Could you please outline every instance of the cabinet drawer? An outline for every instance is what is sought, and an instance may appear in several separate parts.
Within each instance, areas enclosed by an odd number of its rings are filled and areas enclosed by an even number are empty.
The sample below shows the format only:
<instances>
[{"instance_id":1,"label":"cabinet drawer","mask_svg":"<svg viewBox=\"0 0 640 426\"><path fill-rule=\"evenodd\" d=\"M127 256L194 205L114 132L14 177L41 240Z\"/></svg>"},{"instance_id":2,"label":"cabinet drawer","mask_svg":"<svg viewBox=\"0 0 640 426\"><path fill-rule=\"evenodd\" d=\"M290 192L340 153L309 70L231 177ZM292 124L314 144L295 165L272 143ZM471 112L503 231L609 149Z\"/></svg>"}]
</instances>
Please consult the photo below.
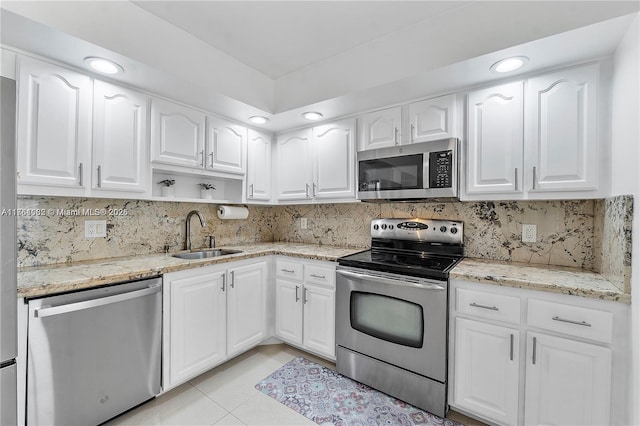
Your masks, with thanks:
<instances>
[{"instance_id":1,"label":"cabinet drawer","mask_svg":"<svg viewBox=\"0 0 640 426\"><path fill-rule=\"evenodd\" d=\"M303 277L303 265L300 263L291 262L286 260L280 259L276 259L276 276L281 277L293 279L298 281L302 281Z\"/></svg>"},{"instance_id":2,"label":"cabinet drawer","mask_svg":"<svg viewBox=\"0 0 640 426\"><path fill-rule=\"evenodd\" d=\"M331 288L335 288L335 267L325 266L309 265L305 265L304 277L306 283L311 283L326 286Z\"/></svg>"},{"instance_id":3,"label":"cabinet drawer","mask_svg":"<svg viewBox=\"0 0 640 426\"><path fill-rule=\"evenodd\" d=\"M611 312L596 310L588 308L545 301L540 300L530 299L528 302L528 310L527 321L529 326L589 339L606 343L612 343L613 314Z\"/></svg>"},{"instance_id":4,"label":"cabinet drawer","mask_svg":"<svg viewBox=\"0 0 640 426\"><path fill-rule=\"evenodd\" d=\"M456 312L472 315L479 317L502 321L516 324L520 323L520 298L511 296L500 295L464 289L457 289L456 294Z\"/></svg>"}]
</instances>

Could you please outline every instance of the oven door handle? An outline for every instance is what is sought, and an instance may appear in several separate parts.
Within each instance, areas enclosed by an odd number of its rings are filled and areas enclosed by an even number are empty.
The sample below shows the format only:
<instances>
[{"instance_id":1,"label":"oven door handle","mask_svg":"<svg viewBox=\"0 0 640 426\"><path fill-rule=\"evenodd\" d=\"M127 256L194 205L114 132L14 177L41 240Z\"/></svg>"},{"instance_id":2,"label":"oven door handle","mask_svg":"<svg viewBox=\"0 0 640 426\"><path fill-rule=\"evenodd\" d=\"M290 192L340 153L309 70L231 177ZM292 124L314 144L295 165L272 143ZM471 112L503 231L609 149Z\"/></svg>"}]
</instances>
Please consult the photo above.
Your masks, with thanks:
<instances>
[{"instance_id":1,"label":"oven door handle","mask_svg":"<svg viewBox=\"0 0 640 426\"><path fill-rule=\"evenodd\" d=\"M419 288L429 290L445 290L445 287L438 284L432 283L425 284L423 283L415 283L391 279L374 275L367 274L343 270L336 270L336 273L342 275L349 277L379 282L387 284L405 286Z\"/></svg>"}]
</instances>

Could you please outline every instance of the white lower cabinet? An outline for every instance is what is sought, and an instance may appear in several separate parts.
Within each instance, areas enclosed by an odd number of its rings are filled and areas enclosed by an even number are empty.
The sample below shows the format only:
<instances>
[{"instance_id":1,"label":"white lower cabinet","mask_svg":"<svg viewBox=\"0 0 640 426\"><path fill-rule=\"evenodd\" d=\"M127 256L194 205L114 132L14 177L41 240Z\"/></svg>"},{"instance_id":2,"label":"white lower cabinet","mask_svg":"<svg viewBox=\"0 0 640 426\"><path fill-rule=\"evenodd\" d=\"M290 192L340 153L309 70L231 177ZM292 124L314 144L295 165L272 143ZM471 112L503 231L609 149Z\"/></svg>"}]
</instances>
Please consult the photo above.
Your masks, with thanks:
<instances>
[{"instance_id":1,"label":"white lower cabinet","mask_svg":"<svg viewBox=\"0 0 640 426\"><path fill-rule=\"evenodd\" d=\"M612 352L609 348L539 333L528 332L527 337L528 354L526 366L525 425L601 425L610 424L610 398L612 363Z\"/></svg>"},{"instance_id":2,"label":"white lower cabinet","mask_svg":"<svg viewBox=\"0 0 640 426\"><path fill-rule=\"evenodd\" d=\"M306 350L331 359L335 359L335 264L331 262L324 262L298 261L286 258L276 258L275 336L282 340Z\"/></svg>"},{"instance_id":3,"label":"white lower cabinet","mask_svg":"<svg viewBox=\"0 0 640 426\"><path fill-rule=\"evenodd\" d=\"M266 337L266 320L267 261L261 260L203 267L164 275L163 306L163 390L168 390L202 373L235 355L256 345Z\"/></svg>"},{"instance_id":4,"label":"white lower cabinet","mask_svg":"<svg viewBox=\"0 0 640 426\"><path fill-rule=\"evenodd\" d=\"M476 413L502 424L512 425L517 423L518 411L519 355L519 330L458 317L455 322L456 338L454 396L453 400L457 406Z\"/></svg>"},{"instance_id":5,"label":"white lower cabinet","mask_svg":"<svg viewBox=\"0 0 640 426\"><path fill-rule=\"evenodd\" d=\"M450 337L450 383L449 400L452 408L488 423L506 425L599 425L628 423L624 409L615 409L626 397L626 376L629 363L626 344L629 310L628 304L521 289L507 288L484 284L451 280ZM611 364L615 357L616 365Z\"/></svg>"}]
</instances>

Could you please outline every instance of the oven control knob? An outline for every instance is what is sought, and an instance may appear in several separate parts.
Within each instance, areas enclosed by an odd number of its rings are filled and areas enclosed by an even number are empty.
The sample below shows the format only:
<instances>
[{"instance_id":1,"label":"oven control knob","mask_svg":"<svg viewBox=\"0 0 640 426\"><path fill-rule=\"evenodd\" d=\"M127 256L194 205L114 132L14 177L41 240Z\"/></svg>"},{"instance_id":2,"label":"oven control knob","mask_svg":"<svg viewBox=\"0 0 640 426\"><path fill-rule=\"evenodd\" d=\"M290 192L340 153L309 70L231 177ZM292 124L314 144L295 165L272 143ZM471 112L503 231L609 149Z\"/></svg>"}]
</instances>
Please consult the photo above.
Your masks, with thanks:
<instances>
[{"instance_id":1,"label":"oven control knob","mask_svg":"<svg viewBox=\"0 0 640 426\"><path fill-rule=\"evenodd\" d=\"M375 224L374 226L373 224L373 229L376 230L380 229L379 228L379 225Z\"/></svg>"},{"instance_id":2,"label":"oven control knob","mask_svg":"<svg viewBox=\"0 0 640 426\"><path fill-rule=\"evenodd\" d=\"M387 225L386 224L382 224L381 227L384 231L385 230L387 229Z\"/></svg>"},{"instance_id":3,"label":"oven control knob","mask_svg":"<svg viewBox=\"0 0 640 426\"><path fill-rule=\"evenodd\" d=\"M389 230L392 230L394 227L394 225L390 224L388 227Z\"/></svg>"},{"instance_id":4,"label":"oven control knob","mask_svg":"<svg viewBox=\"0 0 640 426\"><path fill-rule=\"evenodd\" d=\"M444 233L444 232L448 231L447 230L446 226L441 226L440 229L440 231Z\"/></svg>"},{"instance_id":5,"label":"oven control knob","mask_svg":"<svg viewBox=\"0 0 640 426\"><path fill-rule=\"evenodd\" d=\"M450 231L452 234L456 234L458 231L459 230L455 227L452 227Z\"/></svg>"}]
</instances>

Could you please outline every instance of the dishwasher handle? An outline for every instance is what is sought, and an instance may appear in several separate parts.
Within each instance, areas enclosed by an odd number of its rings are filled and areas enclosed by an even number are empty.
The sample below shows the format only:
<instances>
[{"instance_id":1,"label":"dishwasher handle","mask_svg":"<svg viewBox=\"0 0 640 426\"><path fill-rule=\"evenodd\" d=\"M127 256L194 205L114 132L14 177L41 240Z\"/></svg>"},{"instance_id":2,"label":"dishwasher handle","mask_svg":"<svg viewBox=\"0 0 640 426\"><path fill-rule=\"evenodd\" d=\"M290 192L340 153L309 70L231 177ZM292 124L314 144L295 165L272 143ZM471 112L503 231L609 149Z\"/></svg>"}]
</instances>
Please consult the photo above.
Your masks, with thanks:
<instances>
[{"instance_id":1,"label":"dishwasher handle","mask_svg":"<svg viewBox=\"0 0 640 426\"><path fill-rule=\"evenodd\" d=\"M161 291L161 286L159 282L143 289L115 295L83 301L62 305L51 307L34 308L34 318L42 318L69 313L95 307L116 303L141 297L157 293Z\"/></svg>"}]
</instances>

